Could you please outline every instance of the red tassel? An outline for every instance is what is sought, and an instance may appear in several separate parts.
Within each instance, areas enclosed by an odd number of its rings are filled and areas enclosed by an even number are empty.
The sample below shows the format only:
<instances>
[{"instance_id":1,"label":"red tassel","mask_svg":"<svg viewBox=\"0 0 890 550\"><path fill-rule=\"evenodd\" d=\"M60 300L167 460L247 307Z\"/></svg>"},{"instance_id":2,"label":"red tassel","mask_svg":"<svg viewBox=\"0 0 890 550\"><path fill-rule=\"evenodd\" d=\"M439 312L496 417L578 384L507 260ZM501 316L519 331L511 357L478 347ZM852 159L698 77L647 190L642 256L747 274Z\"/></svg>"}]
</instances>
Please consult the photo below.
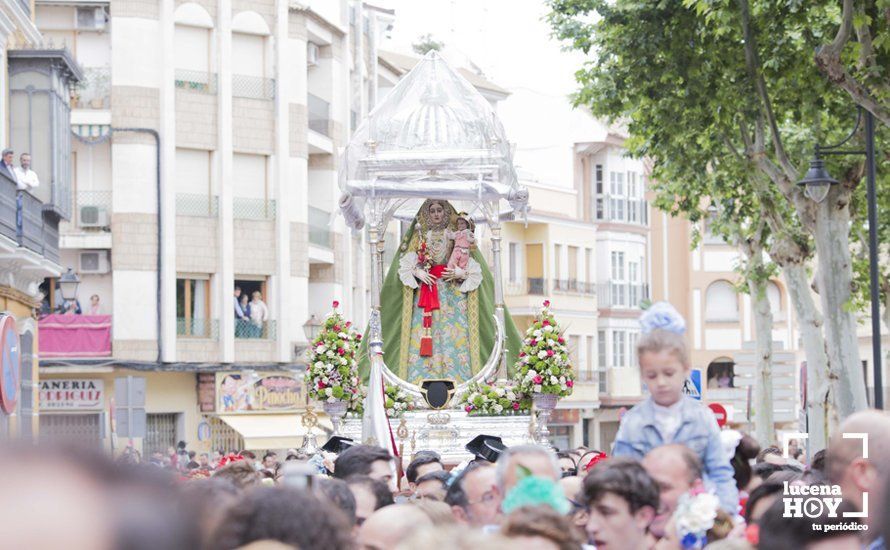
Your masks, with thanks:
<instances>
[{"instance_id":1,"label":"red tassel","mask_svg":"<svg viewBox=\"0 0 890 550\"><path fill-rule=\"evenodd\" d=\"M420 357L431 357L433 354L433 347L432 338L429 336L425 336L421 338L420 345Z\"/></svg>"}]
</instances>

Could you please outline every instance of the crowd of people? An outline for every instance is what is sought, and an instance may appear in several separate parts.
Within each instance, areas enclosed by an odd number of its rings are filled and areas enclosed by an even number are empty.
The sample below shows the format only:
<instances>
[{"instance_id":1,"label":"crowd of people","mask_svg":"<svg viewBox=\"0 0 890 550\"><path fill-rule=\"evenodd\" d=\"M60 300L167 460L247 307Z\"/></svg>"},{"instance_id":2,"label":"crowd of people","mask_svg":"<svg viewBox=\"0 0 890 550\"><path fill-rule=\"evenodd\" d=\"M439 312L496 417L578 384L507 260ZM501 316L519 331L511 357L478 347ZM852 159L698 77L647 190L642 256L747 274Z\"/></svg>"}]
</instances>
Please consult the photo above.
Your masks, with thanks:
<instances>
[{"instance_id":1,"label":"crowd of people","mask_svg":"<svg viewBox=\"0 0 890 550\"><path fill-rule=\"evenodd\" d=\"M479 435L464 447L474 458L455 466L430 450L415 451L410 461L394 458L387 449L336 436L311 457L289 449L282 459L272 450L259 457L251 451L205 454L189 452L185 443L150 456L146 463L129 447L115 460L79 451L60 453L24 448L0 453L0 471L8 472L0 497L0 548L66 549L312 549L339 550L520 548L538 550L621 549L884 550L890 530L890 415L870 409L850 415L835 431L827 447L807 457L797 441L787 451L761 446L752 437L734 430L720 430L709 409L682 393L690 365L683 334L683 319L667 304L655 304L643 316L637 356L649 396L623 416L611 453L581 447L562 450L536 445L505 446L499 437Z\"/></svg>"}]
</instances>

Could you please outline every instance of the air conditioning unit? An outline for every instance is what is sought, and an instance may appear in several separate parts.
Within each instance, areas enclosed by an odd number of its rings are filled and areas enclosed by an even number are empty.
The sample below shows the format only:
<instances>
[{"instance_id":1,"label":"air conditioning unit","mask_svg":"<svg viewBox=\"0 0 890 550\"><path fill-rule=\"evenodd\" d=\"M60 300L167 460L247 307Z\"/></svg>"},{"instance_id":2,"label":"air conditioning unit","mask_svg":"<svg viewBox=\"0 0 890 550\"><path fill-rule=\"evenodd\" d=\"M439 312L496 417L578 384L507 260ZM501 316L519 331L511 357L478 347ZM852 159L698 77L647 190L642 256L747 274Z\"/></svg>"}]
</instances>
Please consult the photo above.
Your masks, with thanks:
<instances>
[{"instance_id":1,"label":"air conditioning unit","mask_svg":"<svg viewBox=\"0 0 890 550\"><path fill-rule=\"evenodd\" d=\"M76 29L81 30L101 31L106 29L107 22L107 18L104 7L78 7L76 11Z\"/></svg>"},{"instance_id":2,"label":"air conditioning unit","mask_svg":"<svg viewBox=\"0 0 890 550\"><path fill-rule=\"evenodd\" d=\"M319 53L319 46L316 44L308 41L307 46L307 64L310 68L318 65Z\"/></svg>"},{"instance_id":3,"label":"air conditioning unit","mask_svg":"<svg viewBox=\"0 0 890 550\"><path fill-rule=\"evenodd\" d=\"M102 274L109 272L108 250L96 250L94 251L84 251L79 253L79 270L81 273Z\"/></svg>"},{"instance_id":4,"label":"air conditioning unit","mask_svg":"<svg viewBox=\"0 0 890 550\"><path fill-rule=\"evenodd\" d=\"M85 205L80 207L78 222L80 227L108 227L108 211L102 206Z\"/></svg>"}]
</instances>

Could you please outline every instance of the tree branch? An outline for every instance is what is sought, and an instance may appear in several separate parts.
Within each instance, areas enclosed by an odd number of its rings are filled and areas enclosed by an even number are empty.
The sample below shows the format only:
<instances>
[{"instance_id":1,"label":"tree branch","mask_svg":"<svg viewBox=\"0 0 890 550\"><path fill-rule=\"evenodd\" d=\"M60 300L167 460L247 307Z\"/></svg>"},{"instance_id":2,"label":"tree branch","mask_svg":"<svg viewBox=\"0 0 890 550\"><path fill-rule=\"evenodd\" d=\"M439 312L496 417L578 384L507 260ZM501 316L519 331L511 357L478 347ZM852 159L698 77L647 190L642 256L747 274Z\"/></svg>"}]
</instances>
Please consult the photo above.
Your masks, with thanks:
<instances>
[{"instance_id":1,"label":"tree branch","mask_svg":"<svg viewBox=\"0 0 890 550\"><path fill-rule=\"evenodd\" d=\"M748 71L761 102L762 111L768 123L778 164L789 180L797 177L797 169L790 161L784 148L763 75L755 38L751 27L750 10L748 0L738 0L741 15L746 64Z\"/></svg>"}]
</instances>

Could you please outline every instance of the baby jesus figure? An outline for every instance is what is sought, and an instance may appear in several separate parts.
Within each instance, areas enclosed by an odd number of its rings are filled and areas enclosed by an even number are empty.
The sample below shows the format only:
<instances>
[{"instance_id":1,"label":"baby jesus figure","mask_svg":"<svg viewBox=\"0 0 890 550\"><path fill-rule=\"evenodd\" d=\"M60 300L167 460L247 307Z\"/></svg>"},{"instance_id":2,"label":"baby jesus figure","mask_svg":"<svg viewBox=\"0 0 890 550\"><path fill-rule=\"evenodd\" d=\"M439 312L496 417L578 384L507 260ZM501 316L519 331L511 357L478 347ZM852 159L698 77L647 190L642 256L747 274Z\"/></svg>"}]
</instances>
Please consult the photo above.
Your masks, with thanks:
<instances>
[{"instance_id":1,"label":"baby jesus figure","mask_svg":"<svg viewBox=\"0 0 890 550\"><path fill-rule=\"evenodd\" d=\"M453 249L447 265L449 269L459 268L465 270L468 265L470 254L470 247L475 244L474 233L471 220L466 213L460 213L456 221L457 227L456 231L446 231L446 237L454 241Z\"/></svg>"}]
</instances>

